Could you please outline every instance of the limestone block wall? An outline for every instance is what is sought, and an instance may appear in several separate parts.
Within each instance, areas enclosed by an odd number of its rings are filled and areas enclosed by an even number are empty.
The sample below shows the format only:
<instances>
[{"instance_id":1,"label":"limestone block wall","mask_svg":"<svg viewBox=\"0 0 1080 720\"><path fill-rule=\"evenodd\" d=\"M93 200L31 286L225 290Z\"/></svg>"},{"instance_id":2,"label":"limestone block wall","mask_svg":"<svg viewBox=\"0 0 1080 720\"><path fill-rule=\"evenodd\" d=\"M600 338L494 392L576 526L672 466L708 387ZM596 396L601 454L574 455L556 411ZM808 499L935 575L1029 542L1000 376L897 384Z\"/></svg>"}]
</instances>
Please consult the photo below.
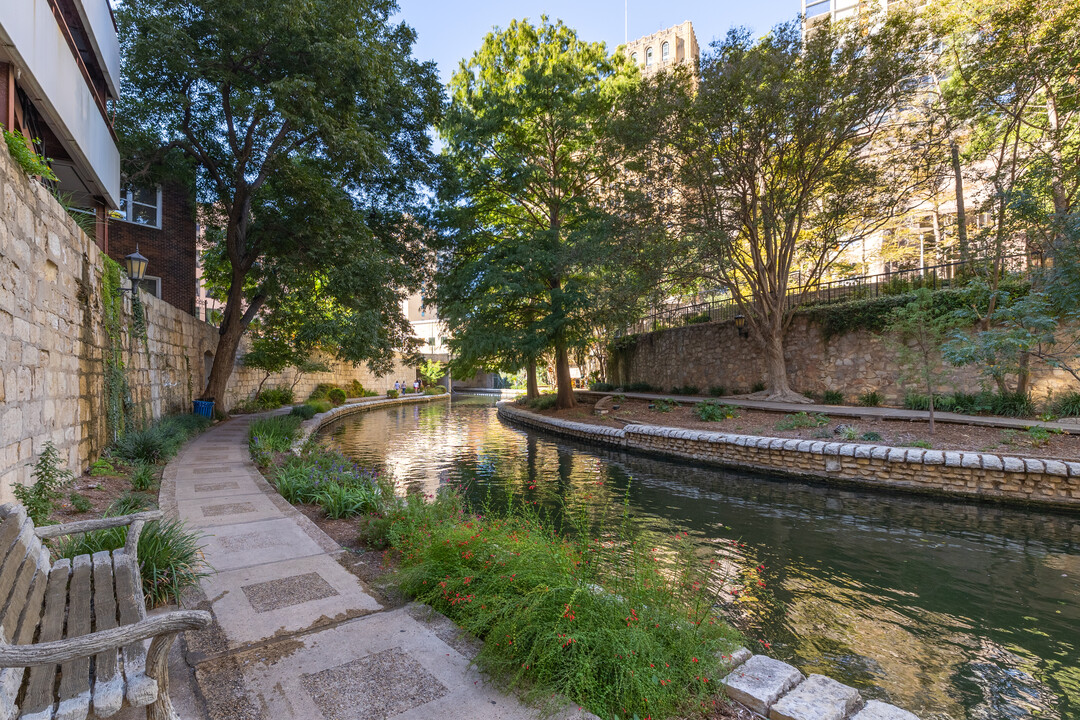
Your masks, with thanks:
<instances>
[{"instance_id":1,"label":"limestone block wall","mask_svg":"<svg viewBox=\"0 0 1080 720\"><path fill-rule=\"evenodd\" d=\"M561 420L526 411L505 402L499 404L499 415L515 423L593 443L718 466L752 470L771 474L917 493L983 498L1080 509L1080 463L1004 456L988 453L952 452L862 444L810 441L688 430L650 425L630 425L618 428Z\"/></svg>"},{"instance_id":2,"label":"limestone block wall","mask_svg":"<svg viewBox=\"0 0 1080 720\"><path fill-rule=\"evenodd\" d=\"M99 456L110 442L105 393L105 354L109 344L103 319L102 287L103 255L93 240L84 234L46 188L28 179L6 152L0 149L0 503L10 500L12 483L30 481L31 466L48 440L54 443L73 471L78 472ZM133 319L130 297L126 297L120 342L129 392L127 420L137 427L172 412L191 412L191 400L202 391L217 344L217 329L163 301L141 293L147 321L145 339L131 331ZM346 383L357 378L368 388L383 392L397 380L412 382L416 371L398 359L391 373L379 378L365 367L331 361L331 372L304 375L296 387L297 398L305 398L318 382ZM253 393L263 374L238 363L227 388L226 410ZM267 380L267 387L293 383L292 370Z\"/></svg>"},{"instance_id":3,"label":"limestone block wall","mask_svg":"<svg viewBox=\"0 0 1080 720\"><path fill-rule=\"evenodd\" d=\"M704 392L711 386L723 385L730 392L747 391L764 376L761 350L753 340L740 338L732 322L700 324L643 334L628 348L612 353L608 371L609 382L620 385L643 381L666 390L687 385L698 386ZM900 404L906 392L894 347L888 337L867 331L856 331L825 341L818 325L805 316L796 316L784 340L789 380L793 388L801 392L841 391L852 403L859 394L878 390L889 404ZM1033 395L1043 396L1051 390L1080 389L1067 373L1037 365L1032 372ZM947 379L939 392L978 392L982 387L982 379L976 367L957 368L944 366Z\"/></svg>"}]
</instances>

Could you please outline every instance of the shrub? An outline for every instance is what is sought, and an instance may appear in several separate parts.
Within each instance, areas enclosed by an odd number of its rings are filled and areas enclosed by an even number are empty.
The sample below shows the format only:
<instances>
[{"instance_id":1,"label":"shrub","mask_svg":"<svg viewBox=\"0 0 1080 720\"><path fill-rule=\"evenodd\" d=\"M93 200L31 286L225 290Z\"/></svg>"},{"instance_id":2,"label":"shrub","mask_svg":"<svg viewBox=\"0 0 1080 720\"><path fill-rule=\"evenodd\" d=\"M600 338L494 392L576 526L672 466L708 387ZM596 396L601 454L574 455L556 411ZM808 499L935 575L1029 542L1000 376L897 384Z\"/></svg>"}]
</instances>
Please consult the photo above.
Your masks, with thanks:
<instances>
[{"instance_id":1,"label":"shrub","mask_svg":"<svg viewBox=\"0 0 1080 720\"><path fill-rule=\"evenodd\" d=\"M589 384L589 389L593 391L602 392L609 392L615 389L615 387L613 384L604 382L594 382Z\"/></svg>"},{"instance_id":2,"label":"shrub","mask_svg":"<svg viewBox=\"0 0 1080 720\"><path fill-rule=\"evenodd\" d=\"M76 513L85 513L92 509L92 503L84 496L78 493L74 492L69 495L69 500Z\"/></svg>"},{"instance_id":3,"label":"shrub","mask_svg":"<svg viewBox=\"0 0 1080 720\"><path fill-rule=\"evenodd\" d=\"M292 408L290 415L296 416L303 420L310 420L316 413L316 408L309 404L304 404L300 405L297 405Z\"/></svg>"},{"instance_id":4,"label":"shrub","mask_svg":"<svg viewBox=\"0 0 1080 720\"><path fill-rule=\"evenodd\" d=\"M733 406L725 404L719 404L709 400L706 400L695 405L694 410L695 415L701 420L707 422L720 421L739 417L739 412L737 408Z\"/></svg>"},{"instance_id":5,"label":"shrub","mask_svg":"<svg viewBox=\"0 0 1080 720\"><path fill-rule=\"evenodd\" d=\"M364 397L366 392L361 382L354 378L348 385L343 388L348 397Z\"/></svg>"},{"instance_id":6,"label":"shrub","mask_svg":"<svg viewBox=\"0 0 1080 720\"><path fill-rule=\"evenodd\" d=\"M249 449L253 459L258 465L268 465L275 452L286 452L290 450L299 433L299 428L302 421L299 416L290 414L257 419L250 424L249 431Z\"/></svg>"},{"instance_id":7,"label":"shrub","mask_svg":"<svg viewBox=\"0 0 1080 720\"><path fill-rule=\"evenodd\" d=\"M373 485L361 486L348 486L336 483L327 483L318 490L315 496L315 501L322 509L327 517L337 519L354 516L373 511L379 507L379 489Z\"/></svg>"},{"instance_id":8,"label":"shrub","mask_svg":"<svg viewBox=\"0 0 1080 720\"><path fill-rule=\"evenodd\" d=\"M1053 415L1057 417L1080 417L1080 392L1074 391L1069 391L1051 398L1048 404L1048 408Z\"/></svg>"},{"instance_id":9,"label":"shrub","mask_svg":"<svg viewBox=\"0 0 1080 720\"><path fill-rule=\"evenodd\" d=\"M561 694L603 717L671 717L681 709L712 697L712 684L701 680L719 676L720 657L738 644L738 635L718 616L716 594L728 589L709 563L695 559L690 542L679 537L673 554L661 557L649 546L617 528L602 540L581 528L576 542L559 536L534 513L485 514L483 518L466 516L451 494L444 494L431 504L411 497L388 524L391 543L401 552L400 585L405 594L434 607L467 631L485 641L475 661L482 670L525 688L528 700Z\"/></svg>"},{"instance_id":10,"label":"shrub","mask_svg":"<svg viewBox=\"0 0 1080 720\"><path fill-rule=\"evenodd\" d=\"M905 396L903 405L905 409L928 411L930 403L927 395L915 392L909 391ZM934 401L936 409L944 409L941 405L942 397L935 396Z\"/></svg>"},{"instance_id":11,"label":"shrub","mask_svg":"<svg viewBox=\"0 0 1080 720\"><path fill-rule=\"evenodd\" d=\"M305 405L314 408L316 414L320 414L329 411L332 407L330 402L327 400L306 401Z\"/></svg>"},{"instance_id":12,"label":"shrub","mask_svg":"<svg viewBox=\"0 0 1080 720\"><path fill-rule=\"evenodd\" d=\"M529 407L536 410L547 410L552 409L555 407L557 400L557 394L551 393L546 393L527 401Z\"/></svg>"},{"instance_id":13,"label":"shrub","mask_svg":"<svg viewBox=\"0 0 1080 720\"><path fill-rule=\"evenodd\" d=\"M862 394L858 397L858 405L865 407L876 407L881 405L883 399L881 395L878 391L869 391Z\"/></svg>"},{"instance_id":14,"label":"shrub","mask_svg":"<svg viewBox=\"0 0 1080 720\"><path fill-rule=\"evenodd\" d=\"M386 397L390 399L396 399L400 396L400 392L395 389L388 389L386 392Z\"/></svg>"},{"instance_id":15,"label":"shrub","mask_svg":"<svg viewBox=\"0 0 1080 720\"><path fill-rule=\"evenodd\" d=\"M1035 415L1035 405L1029 393L1013 392L1009 393L993 393L991 404L993 414L1008 417L1030 417Z\"/></svg>"},{"instance_id":16,"label":"shrub","mask_svg":"<svg viewBox=\"0 0 1080 720\"><path fill-rule=\"evenodd\" d=\"M672 394L681 395L700 395L700 387L688 384L681 387L672 389Z\"/></svg>"},{"instance_id":17,"label":"shrub","mask_svg":"<svg viewBox=\"0 0 1080 720\"><path fill-rule=\"evenodd\" d=\"M118 474L115 467L107 458L100 458L90 465L89 474L94 477L106 476Z\"/></svg>"},{"instance_id":18,"label":"shrub","mask_svg":"<svg viewBox=\"0 0 1080 720\"><path fill-rule=\"evenodd\" d=\"M673 410L678 407L678 403L674 400L670 398L665 398L663 399L659 399L650 405L650 409L663 413L671 412Z\"/></svg>"},{"instance_id":19,"label":"shrub","mask_svg":"<svg viewBox=\"0 0 1080 720\"><path fill-rule=\"evenodd\" d=\"M340 406L346 401L346 393L340 388L335 387L328 391L328 400L335 406Z\"/></svg>"},{"instance_id":20,"label":"shrub","mask_svg":"<svg viewBox=\"0 0 1080 720\"><path fill-rule=\"evenodd\" d=\"M648 382L634 382L626 385L625 390L629 392L649 392L653 390L653 388Z\"/></svg>"},{"instance_id":21,"label":"shrub","mask_svg":"<svg viewBox=\"0 0 1080 720\"><path fill-rule=\"evenodd\" d=\"M714 397L718 397L726 395L726 387L722 385L717 385L709 387L709 394Z\"/></svg>"},{"instance_id":22,"label":"shrub","mask_svg":"<svg viewBox=\"0 0 1080 720\"><path fill-rule=\"evenodd\" d=\"M829 424L830 420L827 416L820 413L809 414L805 412L798 412L800 413L785 415L775 426L777 430L786 430L823 427Z\"/></svg>"},{"instance_id":23,"label":"shrub","mask_svg":"<svg viewBox=\"0 0 1080 720\"><path fill-rule=\"evenodd\" d=\"M840 438L848 442L854 442L860 439L860 434L858 428L854 426L841 426L839 434Z\"/></svg>"},{"instance_id":24,"label":"shrub","mask_svg":"<svg viewBox=\"0 0 1080 720\"><path fill-rule=\"evenodd\" d=\"M178 415L165 418L150 426L141 430L130 430L120 437L109 450L111 456L129 464L147 463L154 464L167 461L173 457L187 440L207 428L211 423L210 419L192 415Z\"/></svg>"},{"instance_id":25,"label":"shrub","mask_svg":"<svg viewBox=\"0 0 1080 720\"><path fill-rule=\"evenodd\" d=\"M873 431L869 431L861 434L861 440L869 442L877 442L882 440L882 436L878 433Z\"/></svg>"},{"instance_id":26,"label":"shrub","mask_svg":"<svg viewBox=\"0 0 1080 720\"><path fill-rule=\"evenodd\" d=\"M64 467L59 454L51 441L46 441L32 474L34 482L28 486L17 482L13 487L13 492L17 500L25 507L27 514L37 526L49 524L49 516L52 512L54 502L63 496L61 491L72 481L72 473Z\"/></svg>"},{"instance_id":27,"label":"shrub","mask_svg":"<svg viewBox=\"0 0 1080 720\"><path fill-rule=\"evenodd\" d=\"M270 410L278 408L293 402L293 390L289 387L265 388L256 397L252 405L255 410Z\"/></svg>"},{"instance_id":28,"label":"shrub","mask_svg":"<svg viewBox=\"0 0 1080 720\"><path fill-rule=\"evenodd\" d=\"M1044 447L1048 445L1053 435L1060 435L1063 431L1053 428L1049 428L1042 426L1032 426L1027 428L1026 432L1028 436L1029 441L1033 447Z\"/></svg>"},{"instance_id":29,"label":"shrub","mask_svg":"<svg viewBox=\"0 0 1080 720\"><path fill-rule=\"evenodd\" d=\"M752 393L762 392L766 390L766 384L762 381L758 381L753 384L751 390Z\"/></svg>"},{"instance_id":30,"label":"shrub","mask_svg":"<svg viewBox=\"0 0 1080 720\"><path fill-rule=\"evenodd\" d=\"M328 517L339 518L354 516L377 510L381 506L384 496L393 496L393 491L390 486L382 484L377 474L363 468L339 453L323 449L317 449L298 457L291 457L273 473L271 481L283 498L294 504L317 503Z\"/></svg>"},{"instance_id":31,"label":"shrub","mask_svg":"<svg viewBox=\"0 0 1080 720\"><path fill-rule=\"evenodd\" d=\"M178 604L184 590L198 585L200 579L208 574L202 551L202 533L189 531L179 519L148 522L139 538L138 553L145 602L151 607L169 603ZM64 538L57 543L56 552L57 557L73 558L78 555L118 549L123 546L127 535L127 527L120 527ZM131 512L114 512L110 509L105 516L127 514Z\"/></svg>"},{"instance_id":32,"label":"shrub","mask_svg":"<svg viewBox=\"0 0 1080 720\"><path fill-rule=\"evenodd\" d=\"M423 390L423 394L427 396L441 395L446 393L445 387L438 385L426 387Z\"/></svg>"},{"instance_id":33,"label":"shrub","mask_svg":"<svg viewBox=\"0 0 1080 720\"><path fill-rule=\"evenodd\" d=\"M150 495L140 492L126 492L109 505L104 514L105 517L110 517L131 514L154 508L155 504L153 499Z\"/></svg>"},{"instance_id":34,"label":"shrub","mask_svg":"<svg viewBox=\"0 0 1080 720\"><path fill-rule=\"evenodd\" d=\"M823 394L822 398L823 404L830 405L840 405L844 404L844 397L842 391L826 390Z\"/></svg>"},{"instance_id":35,"label":"shrub","mask_svg":"<svg viewBox=\"0 0 1080 720\"><path fill-rule=\"evenodd\" d=\"M922 439L916 439L916 440L909 442L907 446L927 449L932 449L932 445L930 441Z\"/></svg>"},{"instance_id":36,"label":"shrub","mask_svg":"<svg viewBox=\"0 0 1080 720\"><path fill-rule=\"evenodd\" d=\"M329 391L337 387L336 385L329 383L320 383L313 389L308 398L308 400L327 400L328 398Z\"/></svg>"},{"instance_id":37,"label":"shrub","mask_svg":"<svg viewBox=\"0 0 1080 720\"><path fill-rule=\"evenodd\" d=\"M134 490L141 491L150 490L157 482L156 474L153 466L144 463L140 463L134 466L131 475L131 483Z\"/></svg>"}]
</instances>

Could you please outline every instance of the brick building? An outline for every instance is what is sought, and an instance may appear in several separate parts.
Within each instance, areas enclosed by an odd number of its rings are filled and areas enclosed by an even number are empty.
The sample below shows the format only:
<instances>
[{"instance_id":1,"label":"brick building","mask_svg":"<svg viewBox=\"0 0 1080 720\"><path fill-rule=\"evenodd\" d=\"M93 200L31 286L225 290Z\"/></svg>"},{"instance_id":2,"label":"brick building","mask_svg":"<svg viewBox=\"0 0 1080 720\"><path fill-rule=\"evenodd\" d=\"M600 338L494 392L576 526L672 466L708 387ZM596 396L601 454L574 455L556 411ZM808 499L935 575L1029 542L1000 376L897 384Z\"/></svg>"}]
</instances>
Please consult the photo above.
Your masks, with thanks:
<instances>
[{"instance_id":1,"label":"brick building","mask_svg":"<svg viewBox=\"0 0 1080 720\"><path fill-rule=\"evenodd\" d=\"M181 184L167 182L157 187L126 187L121 190L119 218L114 217L109 224L109 256L120 262L127 255L137 250L148 259L147 275L140 285L143 290L168 302L184 312L196 314L196 244L197 230L195 210L191 192Z\"/></svg>"}]
</instances>

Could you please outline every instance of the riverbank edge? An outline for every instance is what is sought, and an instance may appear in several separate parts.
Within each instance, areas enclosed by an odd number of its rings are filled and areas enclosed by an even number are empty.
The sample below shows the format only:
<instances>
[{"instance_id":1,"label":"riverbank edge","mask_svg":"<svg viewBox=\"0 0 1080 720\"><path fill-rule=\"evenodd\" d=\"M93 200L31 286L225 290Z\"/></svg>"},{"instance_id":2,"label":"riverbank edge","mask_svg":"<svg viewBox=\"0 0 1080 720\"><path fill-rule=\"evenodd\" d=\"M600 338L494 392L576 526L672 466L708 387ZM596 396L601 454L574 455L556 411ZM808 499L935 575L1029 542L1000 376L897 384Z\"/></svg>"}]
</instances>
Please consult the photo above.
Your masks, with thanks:
<instances>
[{"instance_id":1,"label":"riverbank edge","mask_svg":"<svg viewBox=\"0 0 1080 720\"><path fill-rule=\"evenodd\" d=\"M505 421L589 443L663 458L848 486L1073 511L1080 509L1080 462L1033 459L972 452L940 451L867 444L814 441L682 429L662 426L633 424L620 428L552 418L515 407L510 400L497 403L497 414Z\"/></svg>"},{"instance_id":2,"label":"riverbank edge","mask_svg":"<svg viewBox=\"0 0 1080 720\"><path fill-rule=\"evenodd\" d=\"M381 397L369 400L345 404L335 407L324 413L315 414L312 418L301 423L299 434L292 447L294 453L299 451L308 440L324 426L338 419L374 408L394 405L415 404L445 399L450 400L450 392L436 395L415 395L406 397L392 398Z\"/></svg>"}]
</instances>

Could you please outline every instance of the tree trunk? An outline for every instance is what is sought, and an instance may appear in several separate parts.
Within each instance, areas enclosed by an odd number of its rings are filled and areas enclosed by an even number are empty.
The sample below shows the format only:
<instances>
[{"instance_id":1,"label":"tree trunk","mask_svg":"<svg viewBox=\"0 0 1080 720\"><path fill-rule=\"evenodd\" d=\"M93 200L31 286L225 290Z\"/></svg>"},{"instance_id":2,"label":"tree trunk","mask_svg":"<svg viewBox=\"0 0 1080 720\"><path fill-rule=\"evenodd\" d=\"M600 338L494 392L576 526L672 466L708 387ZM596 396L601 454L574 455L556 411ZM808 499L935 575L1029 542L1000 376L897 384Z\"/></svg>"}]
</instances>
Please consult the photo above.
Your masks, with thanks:
<instances>
[{"instance_id":1,"label":"tree trunk","mask_svg":"<svg viewBox=\"0 0 1080 720\"><path fill-rule=\"evenodd\" d=\"M931 383L928 387L929 417L929 434L933 437L935 430L935 411L933 387Z\"/></svg>"},{"instance_id":2,"label":"tree trunk","mask_svg":"<svg viewBox=\"0 0 1080 720\"><path fill-rule=\"evenodd\" d=\"M271 376L271 372L267 371L257 387L256 394L255 392L254 398L258 398L262 391L263 386L267 379Z\"/></svg>"},{"instance_id":3,"label":"tree trunk","mask_svg":"<svg viewBox=\"0 0 1080 720\"><path fill-rule=\"evenodd\" d=\"M809 399L791 389L788 381L783 340L783 331L778 328L762 341L765 369L765 381L767 392L766 399L787 402L810 403Z\"/></svg>"},{"instance_id":4,"label":"tree trunk","mask_svg":"<svg viewBox=\"0 0 1080 720\"><path fill-rule=\"evenodd\" d=\"M556 409L570 409L576 407L576 401L573 393L572 380L570 376L569 355L564 340L558 339L555 343L556 382L557 390Z\"/></svg>"},{"instance_id":5,"label":"tree trunk","mask_svg":"<svg viewBox=\"0 0 1080 720\"><path fill-rule=\"evenodd\" d=\"M1018 393L1027 394L1029 388L1030 374L1030 354L1026 352L1022 352L1020 358L1018 372L1016 391Z\"/></svg>"},{"instance_id":6,"label":"tree trunk","mask_svg":"<svg viewBox=\"0 0 1080 720\"><path fill-rule=\"evenodd\" d=\"M963 182L958 147L956 143L951 143L952 163L955 185L957 227L959 248L962 262L966 264L970 259L969 252L963 190Z\"/></svg>"},{"instance_id":7,"label":"tree trunk","mask_svg":"<svg viewBox=\"0 0 1080 720\"><path fill-rule=\"evenodd\" d=\"M534 399L539 397L537 378L537 368L535 360L530 360L526 367L526 395L527 399Z\"/></svg>"}]
</instances>

